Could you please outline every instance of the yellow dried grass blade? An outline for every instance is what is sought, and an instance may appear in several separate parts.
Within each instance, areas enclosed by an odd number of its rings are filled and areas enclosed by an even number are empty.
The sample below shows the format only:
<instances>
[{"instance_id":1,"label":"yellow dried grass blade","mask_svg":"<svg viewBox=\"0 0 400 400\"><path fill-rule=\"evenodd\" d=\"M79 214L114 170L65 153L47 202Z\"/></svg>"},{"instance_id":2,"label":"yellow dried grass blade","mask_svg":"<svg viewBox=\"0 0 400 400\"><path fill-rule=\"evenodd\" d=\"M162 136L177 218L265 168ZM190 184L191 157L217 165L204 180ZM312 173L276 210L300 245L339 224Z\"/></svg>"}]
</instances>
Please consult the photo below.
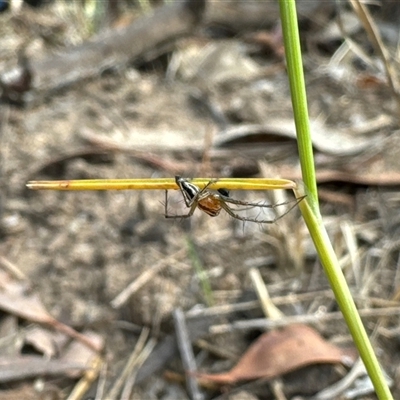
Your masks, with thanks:
<instances>
[{"instance_id":1,"label":"yellow dried grass blade","mask_svg":"<svg viewBox=\"0 0 400 400\"><path fill-rule=\"evenodd\" d=\"M40 181L29 181L26 186L30 189L35 190L52 190L69 191L98 190L163 190L178 189L174 178L165 178L161 179L107 179L85 180ZM216 180L210 185L210 189L216 189L223 188L229 190L263 190L286 189L295 189L297 186L295 182L283 179L262 179L254 178L250 179L230 178L223 178L219 179L213 178L196 178L190 181L201 189L211 181Z\"/></svg>"}]
</instances>

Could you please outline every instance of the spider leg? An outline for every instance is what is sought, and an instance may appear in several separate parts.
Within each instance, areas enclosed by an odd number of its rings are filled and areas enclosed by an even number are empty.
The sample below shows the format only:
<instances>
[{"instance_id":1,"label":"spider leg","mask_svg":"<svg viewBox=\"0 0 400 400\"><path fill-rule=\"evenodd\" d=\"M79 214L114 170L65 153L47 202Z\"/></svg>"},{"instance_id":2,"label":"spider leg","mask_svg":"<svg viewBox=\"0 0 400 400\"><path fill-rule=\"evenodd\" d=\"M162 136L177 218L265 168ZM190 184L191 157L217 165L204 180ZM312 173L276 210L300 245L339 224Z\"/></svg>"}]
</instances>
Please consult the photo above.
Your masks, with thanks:
<instances>
[{"instance_id":1,"label":"spider leg","mask_svg":"<svg viewBox=\"0 0 400 400\"><path fill-rule=\"evenodd\" d=\"M300 202L305 196L298 198L294 200L290 200L285 202L274 204L266 204L259 202L250 202L233 199L233 198L219 194L220 200L226 203L227 203L246 206L250 208L253 207L265 208L269 208L274 209L280 206L287 205L294 203L294 206L290 208L290 210Z\"/></svg>"},{"instance_id":2,"label":"spider leg","mask_svg":"<svg viewBox=\"0 0 400 400\"><path fill-rule=\"evenodd\" d=\"M221 203L221 207L233 218L243 221L255 222L262 223L266 223L271 224L273 223L280 218L280 217L270 220L259 220L255 218L245 217L243 217L236 213L223 201Z\"/></svg>"},{"instance_id":3,"label":"spider leg","mask_svg":"<svg viewBox=\"0 0 400 400\"><path fill-rule=\"evenodd\" d=\"M187 214L179 215L172 215L168 214L168 192L169 191L165 190L165 218L174 219L190 218L192 216L194 212L197 207L198 203L197 199L193 199L193 201L190 207L190 209L188 213Z\"/></svg>"},{"instance_id":4,"label":"spider leg","mask_svg":"<svg viewBox=\"0 0 400 400\"><path fill-rule=\"evenodd\" d=\"M234 218L242 221L257 222L257 223L272 224L276 222L287 214L301 202L306 196L300 197L302 198L297 198L294 204L287 210L283 214L279 215L272 219L268 220L262 220L255 218L243 217L233 211L231 207L230 208L225 199L221 199L220 205L230 216ZM282 203L275 205L269 206L269 208L274 208L277 206L288 204L292 203L294 201L287 201L289 202ZM261 207L261 205L257 205L256 203L252 203L256 206ZM237 204L235 200L232 204ZM268 205L263 205L266 207Z\"/></svg>"},{"instance_id":5,"label":"spider leg","mask_svg":"<svg viewBox=\"0 0 400 400\"><path fill-rule=\"evenodd\" d=\"M216 180L218 179L213 179L211 180L202 188L198 194L199 195L203 194L207 189L210 185L218 181Z\"/></svg>"}]
</instances>

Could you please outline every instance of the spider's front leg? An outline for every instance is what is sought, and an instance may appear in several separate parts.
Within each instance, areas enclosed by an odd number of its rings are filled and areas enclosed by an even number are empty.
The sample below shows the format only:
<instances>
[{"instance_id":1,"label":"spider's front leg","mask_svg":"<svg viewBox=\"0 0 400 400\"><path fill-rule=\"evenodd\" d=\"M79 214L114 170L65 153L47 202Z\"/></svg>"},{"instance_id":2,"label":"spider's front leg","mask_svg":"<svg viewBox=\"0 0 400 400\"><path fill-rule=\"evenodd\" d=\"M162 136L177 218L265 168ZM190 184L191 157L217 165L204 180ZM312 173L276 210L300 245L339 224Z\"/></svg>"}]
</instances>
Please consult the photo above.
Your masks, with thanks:
<instances>
[{"instance_id":1,"label":"spider's front leg","mask_svg":"<svg viewBox=\"0 0 400 400\"><path fill-rule=\"evenodd\" d=\"M191 208L187 214L177 215L172 215L168 214L168 192L166 189L165 194L165 218L174 219L190 218L193 214L198 205L198 204L197 200L193 200L191 205L186 205Z\"/></svg>"}]
</instances>

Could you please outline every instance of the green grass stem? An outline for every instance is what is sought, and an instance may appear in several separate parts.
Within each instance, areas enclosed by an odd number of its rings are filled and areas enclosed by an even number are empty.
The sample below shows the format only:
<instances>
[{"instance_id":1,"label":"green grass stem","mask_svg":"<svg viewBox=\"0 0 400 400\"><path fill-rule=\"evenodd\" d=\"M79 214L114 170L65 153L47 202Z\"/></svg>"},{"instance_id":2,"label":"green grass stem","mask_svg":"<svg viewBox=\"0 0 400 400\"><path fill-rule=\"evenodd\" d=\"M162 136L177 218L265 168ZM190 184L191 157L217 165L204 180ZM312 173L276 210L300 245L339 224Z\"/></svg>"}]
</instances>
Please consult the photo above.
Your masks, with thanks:
<instances>
[{"instance_id":1,"label":"green grass stem","mask_svg":"<svg viewBox=\"0 0 400 400\"><path fill-rule=\"evenodd\" d=\"M295 0L280 0L280 7L287 65L293 106L294 118L296 126L299 154L304 184L304 189L295 190L297 198L305 193L309 196L299 204L302 214L314 243L318 254L339 306L375 389L377 395L380 400L389 400L393 398L386 382L372 346L355 305L348 286L325 228L322 224L319 210L316 178L306 95L296 11Z\"/></svg>"}]
</instances>

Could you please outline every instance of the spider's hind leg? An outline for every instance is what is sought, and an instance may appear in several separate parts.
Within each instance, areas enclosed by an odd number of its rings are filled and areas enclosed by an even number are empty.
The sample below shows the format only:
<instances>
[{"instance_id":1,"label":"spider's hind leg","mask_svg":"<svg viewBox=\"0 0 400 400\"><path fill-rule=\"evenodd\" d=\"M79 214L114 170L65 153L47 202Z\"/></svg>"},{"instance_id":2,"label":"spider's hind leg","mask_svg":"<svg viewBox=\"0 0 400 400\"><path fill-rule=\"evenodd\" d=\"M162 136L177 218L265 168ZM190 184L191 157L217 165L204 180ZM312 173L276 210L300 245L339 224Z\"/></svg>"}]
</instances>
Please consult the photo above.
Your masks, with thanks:
<instances>
[{"instance_id":1,"label":"spider's hind leg","mask_svg":"<svg viewBox=\"0 0 400 400\"><path fill-rule=\"evenodd\" d=\"M253 207L266 208L274 209L281 206L293 204L293 206L288 210L290 210L306 197L307 196L305 196L291 200L275 204L266 204L262 202L251 202L239 200L235 199L220 192L220 197L223 202L232 204L236 205L240 205L249 207Z\"/></svg>"},{"instance_id":2,"label":"spider's hind leg","mask_svg":"<svg viewBox=\"0 0 400 400\"><path fill-rule=\"evenodd\" d=\"M282 218L286 215L302 201L306 196L301 197L294 200L276 204L271 205L241 201L229 198L221 197L220 206L232 217L239 220L244 221L254 222L268 224L272 224L276 222ZM294 203L288 210L272 219L267 220L263 220L255 218L247 217L243 217L233 211L231 207L227 203L246 206L250 208L254 207L275 209L280 206L289 204Z\"/></svg>"},{"instance_id":3,"label":"spider's hind leg","mask_svg":"<svg viewBox=\"0 0 400 400\"><path fill-rule=\"evenodd\" d=\"M255 218L247 217L243 217L233 211L231 207L229 207L223 200L221 203L221 207L233 218L244 222L248 221L249 222L266 223L271 224L277 221L280 217L275 218L271 220L260 220Z\"/></svg>"}]
</instances>

